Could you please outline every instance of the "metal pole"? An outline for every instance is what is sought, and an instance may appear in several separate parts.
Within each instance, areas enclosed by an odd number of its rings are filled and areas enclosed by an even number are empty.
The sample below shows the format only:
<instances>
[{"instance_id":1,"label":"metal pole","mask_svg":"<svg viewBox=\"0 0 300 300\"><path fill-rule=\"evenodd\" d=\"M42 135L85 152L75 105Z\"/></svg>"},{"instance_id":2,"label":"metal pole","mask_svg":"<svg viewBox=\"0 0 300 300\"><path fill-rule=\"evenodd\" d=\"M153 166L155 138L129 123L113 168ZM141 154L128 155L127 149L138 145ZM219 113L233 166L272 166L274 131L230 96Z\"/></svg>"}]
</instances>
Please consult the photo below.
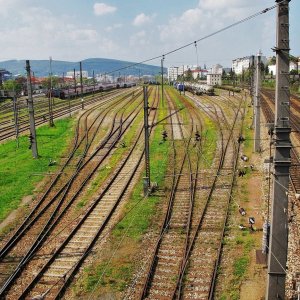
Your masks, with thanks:
<instances>
[{"instance_id":1,"label":"metal pole","mask_svg":"<svg viewBox=\"0 0 300 300\"><path fill-rule=\"evenodd\" d=\"M30 134L32 141L31 145L32 153L32 154L34 158L38 158L38 153L36 136L35 123L34 112L34 108L32 94L31 75L30 65L29 60L26 60L27 81L28 99L29 123L30 121Z\"/></svg>"},{"instance_id":2,"label":"metal pole","mask_svg":"<svg viewBox=\"0 0 300 300\"><path fill-rule=\"evenodd\" d=\"M80 62L80 79L81 93L81 98L83 95L83 84L82 69L82 62Z\"/></svg>"},{"instance_id":3,"label":"metal pole","mask_svg":"<svg viewBox=\"0 0 300 300\"><path fill-rule=\"evenodd\" d=\"M94 69L93 71L93 96L95 92L95 78Z\"/></svg>"},{"instance_id":4,"label":"metal pole","mask_svg":"<svg viewBox=\"0 0 300 300\"><path fill-rule=\"evenodd\" d=\"M150 164L149 145L149 135L148 116L148 100L147 87L145 86L143 87L144 99L144 123L145 143L145 160L146 176L144 179L144 196L147 196L150 188Z\"/></svg>"},{"instance_id":5,"label":"metal pole","mask_svg":"<svg viewBox=\"0 0 300 300\"><path fill-rule=\"evenodd\" d=\"M52 127L54 126L53 118L53 114L52 99L52 91L53 87L52 76L52 57L50 57L50 85L49 102L49 126Z\"/></svg>"},{"instance_id":6,"label":"metal pole","mask_svg":"<svg viewBox=\"0 0 300 300\"><path fill-rule=\"evenodd\" d=\"M255 89L255 95L254 99L255 113L255 123L254 152L259 152L261 151L260 142L260 95L261 75L261 54L260 52L257 56L256 65L256 73L255 82L256 80Z\"/></svg>"},{"instance_id":7,"label":"metal pole","mask_svg":"<svg viewBox=\"0 0 300 300\"><path fill-rule=\"evenodd\" d=\"M274 144L275 147L273 176L274 174L272 197L270 242L268 260L268 273L266 299L285 299L285 286L288 243L288 194L289 184L290 152L291 147L290 136L291 129L289 120L290 106L289 81L289 0L284 1L276 0L278 2L277 11L277 42L275 50L276 54L276 80L275 113Z\"/></svg>"},{"instance_id":8,"label":"metal pole","mask_svg":"<svg viewBox=\"0 0 300 300\"><path fill-rule=\"evenodd\" d=\"M255 89L256 79L255 81L256 75L255 61L255 57L253 54L251 57L251 103L253 111L253 115L251 127L249 128L253 129L255 124L255 96L254 92L256 88Z\"/></svg>"},{"instance_id":9,"label":"metal pole","mask_svg":"<svg viewBox=\"0 0 300 300\"><path fill-rule=\"evenodd\" d=\"M69 110L69 117L71 117L71 101L70 103L71 99L70 96L69 83L68 84L68 96Z\"/></svg>"},{"instance_id":10,"label":"metal pole","mask_svg":"<svg viewBox=\"0 0 300 300\"><path fill-rule=\"evenodd\" d=\"M73 71L74 83L75 95L77 91L76 77L76 72L74 67Z\"/></svg>"},{"instance_id":11,"label":"metal pole","mask_svg":"<svg viewBox=\"0 0 300 300\"><path fill-rule=\"evenodd\" d=\"M18 149L19 147L19 129L18 118L18 114L17 97L15 93L13 96L13 106L14 116L15 130L17 146Z\"/></svg>"},{"instance_id":12,"label":"metal pole","mask_svg":"<svg viewBox=\"0 0 300 300\"><path fill-rule=\"evenodd\" d=\"M162 106L164 106L164 83L163 72L163 68L164 54L161 60L161 73L162 89Z\"/></svg>"}]
</instances>

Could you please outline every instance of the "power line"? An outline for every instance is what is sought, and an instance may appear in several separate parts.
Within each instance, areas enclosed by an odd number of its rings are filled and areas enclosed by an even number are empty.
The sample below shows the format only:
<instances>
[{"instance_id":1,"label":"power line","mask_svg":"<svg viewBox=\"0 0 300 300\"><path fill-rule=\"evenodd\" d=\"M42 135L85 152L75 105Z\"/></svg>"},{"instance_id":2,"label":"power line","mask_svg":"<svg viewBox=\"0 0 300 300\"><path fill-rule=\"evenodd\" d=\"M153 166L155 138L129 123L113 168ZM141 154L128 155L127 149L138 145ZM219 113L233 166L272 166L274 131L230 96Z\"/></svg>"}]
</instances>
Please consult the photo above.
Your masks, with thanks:
<instances>
[{"instance_id":1,"label":"power line","mask_svg":"<svg viewBox=\"0 0 300 300\"><path fill-rule=\"evenodd\" d=\"M194 41L181 46L175 49L169 51L163 54L135 63L129 65L124 67L113 70L114 71L107 72L107 74L111 74L115 72L123 70L142 64L161 58L163 58L166 56L174 53L197 43L218 34L231 28L241 24L250 20L258 16L266 13L274 9L280 4L287 0L281 0L274 5L270 7L264 9L256 13L238 21L220 29L216 31L198 39Z\"/></svg>"}]
</instances>

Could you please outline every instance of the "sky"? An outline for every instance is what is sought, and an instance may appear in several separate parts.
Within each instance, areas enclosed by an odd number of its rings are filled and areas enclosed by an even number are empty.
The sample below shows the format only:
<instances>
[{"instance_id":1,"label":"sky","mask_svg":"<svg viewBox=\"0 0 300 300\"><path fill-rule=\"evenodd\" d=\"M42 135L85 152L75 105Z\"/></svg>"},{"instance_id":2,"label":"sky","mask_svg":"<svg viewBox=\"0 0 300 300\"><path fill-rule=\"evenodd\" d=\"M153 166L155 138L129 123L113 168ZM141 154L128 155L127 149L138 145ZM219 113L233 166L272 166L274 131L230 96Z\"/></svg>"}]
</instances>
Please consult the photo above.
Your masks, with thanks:
<instances>
[{"instance_id":1,"label":"sky","mask_svg":"<svg viewBox=\"0 0 300 300\"><path fill-rule=\"evenodd\" d=\"M84 0L0 0L0 17L1 21L0 34L1 46L0 61L15 59L47 59L51 56L55 60L78 61L88 58L108 58L138 62L161 55L183 45L194 41L235 22L251 15L275 4L275 0L171 0L106 0L100 1ZM258 53L259 49L267 56L273 55L271 48L275 46L276 28L276 9L198 43L196 48L194 45L165 57L164 66L177 66L185 64L196 64L209 66L219 63L225 67L230 67L232 59ZM300 0L291 0L290 5L290 40L291 54L300 56ZM148 63L159 66L161 60L157 59Z\"/></svg>"}]
</instances>

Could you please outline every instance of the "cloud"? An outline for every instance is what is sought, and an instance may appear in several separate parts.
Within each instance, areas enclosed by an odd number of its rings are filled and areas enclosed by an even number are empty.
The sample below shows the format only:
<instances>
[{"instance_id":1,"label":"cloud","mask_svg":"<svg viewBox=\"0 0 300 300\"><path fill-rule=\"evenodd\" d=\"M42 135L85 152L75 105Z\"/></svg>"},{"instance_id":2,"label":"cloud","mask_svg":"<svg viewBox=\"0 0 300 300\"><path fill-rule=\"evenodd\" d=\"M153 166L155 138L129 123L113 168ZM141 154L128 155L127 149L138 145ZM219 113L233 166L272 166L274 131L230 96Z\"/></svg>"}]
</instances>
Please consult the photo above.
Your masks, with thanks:
<instances>
[{"instance_id":1,"label":"cloud","mask_svg":"<svg viewBox=\"0 0 300 300\"><path fill-rule=\"evenodd\" d=\"M111 26L106 27L105 30L105 31L110 32L116 29L122 28L124 26L122 24L118 23L119 24L114 24Z\"/></svg>"},{"instance_id":2,"label":"cloud","mask_svg":"<svg viewBox=\"0 0 300 300\"><path fill-rule=\"evenodd\" d=\"M179 39L181 40L191 38L196 38L195 34L199 33L199 30L207 28L208 23L207 22L205 14L202 10L197 7L197 8L187 10L187 11L183 12L181 16L171 18L169 22L165 25L160 27L160 39L165 42L170 41L174 41Z\"/></svg>"},{"instance_id":3,"label":"cloud","mask_svg":"<svg viewBox=\"0 0 300 300\"><path fill-rule=\"evenodd\" d=\"M133 21L133 25L136 26L140 26L145 24L146 23L152 22L150 21L155 17L153 16L148 16L143 13L139 13L141 14L137 15Z\"/></svg>"},{"instance_id":4,"label":"cloud","mask_svg":"<svg viewBox=\"0 0 300 300\"><path fill-rule=\"evenodd\" d=\"M46 9L39 7L29 7L17 12L15 21L17 26L12 27L5 22L0 32L0 39L6 41L6 51L1 53L4 56L10 56L29 59L44 59L52 54L53 59L62 59L69 60L80 59L88 57L98 57L100 52L104 56L109 56L111 52L117 52L118 46L109 38L104 35L103 32L97 30L86 24L79 24L71 17L57 15ZM21 43L22 47L18 47Z\"/></svg>"},{"instance_id":5,"label":"cloud","mask_svg":"<svg viewBox=\"0 0 300 300\"><path fill-rule=\"evenodd\" d=\"M130 37L130 44L131 46L142 45L146 45L148 43L146 31L142 30L143 31L140 31Z\"/></svg>"},{"instance_id":6,"label":"cloud","mask_svg":"<svg viewBox=\"0 0 300 300\"><path fill-rule=\"evenodd\" d=\"M9 13L14 10L17 9L22 9L23 4L25 4L21 2L23 1L17 0L8 0L10 1L4 0L0 0L0 16L4 17L9 16Z\"/></svg>"},{"instance_id":7,"label":"cloud","mask_svg":"<svg viewBox=\"0 0 300 300\"><path fill-rule=\"evenodd\" d=\"M117 9L116 7L108 5L104 3L95 3L93 9L94 7L94 14L98 16L105 15L105 14L114 13Z\"/></svg>"}]
</instances>

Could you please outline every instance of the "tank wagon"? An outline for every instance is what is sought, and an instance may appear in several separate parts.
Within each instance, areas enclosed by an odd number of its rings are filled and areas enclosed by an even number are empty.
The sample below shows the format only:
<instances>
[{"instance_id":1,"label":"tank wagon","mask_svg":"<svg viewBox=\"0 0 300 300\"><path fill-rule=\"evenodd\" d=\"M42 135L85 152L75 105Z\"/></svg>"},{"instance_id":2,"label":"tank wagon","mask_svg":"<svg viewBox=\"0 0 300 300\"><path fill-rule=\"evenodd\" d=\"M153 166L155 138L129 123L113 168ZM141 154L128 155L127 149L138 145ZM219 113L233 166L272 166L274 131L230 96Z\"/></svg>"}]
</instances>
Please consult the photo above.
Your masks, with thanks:
<instances>
[{"instance_id":1,"label":"tank wagon","mask_svg":"<svg viewBox=\"0 0 300 300\"><path fill-rule=\"evenodd\" d=\"M136 85L136 83L132 83L128 82L130 83L121 84L117 84L113 83L109 84L97 84L94 86L83 86L82 91L82 95L86 95L91 94L94 92L98 92L109 91L114 89L123 88L127 88L132 87ZM74 87L66 89L67 88L61 89L53 89L51 93L52 97L56 97L61 99L65 99L77 97L81 96L81 88L80 86L75 89ZM50 93L48 90L47 97L49 97Z\"/></svg>"},{"instance_id":2,"label":"tank wagon","mask_svg":"<svg viewBox=\"0 0 300 300\"><path fill-rule=\"evenodd\" d=\"M199 95L205 94L210 95L214 95L214 90L213 86L207 85L208 84L203 84L186 82L184 83L175 83L174 86L177 90L182 91L188 91L194 94Z\"/></svg>"}]
</instances>

